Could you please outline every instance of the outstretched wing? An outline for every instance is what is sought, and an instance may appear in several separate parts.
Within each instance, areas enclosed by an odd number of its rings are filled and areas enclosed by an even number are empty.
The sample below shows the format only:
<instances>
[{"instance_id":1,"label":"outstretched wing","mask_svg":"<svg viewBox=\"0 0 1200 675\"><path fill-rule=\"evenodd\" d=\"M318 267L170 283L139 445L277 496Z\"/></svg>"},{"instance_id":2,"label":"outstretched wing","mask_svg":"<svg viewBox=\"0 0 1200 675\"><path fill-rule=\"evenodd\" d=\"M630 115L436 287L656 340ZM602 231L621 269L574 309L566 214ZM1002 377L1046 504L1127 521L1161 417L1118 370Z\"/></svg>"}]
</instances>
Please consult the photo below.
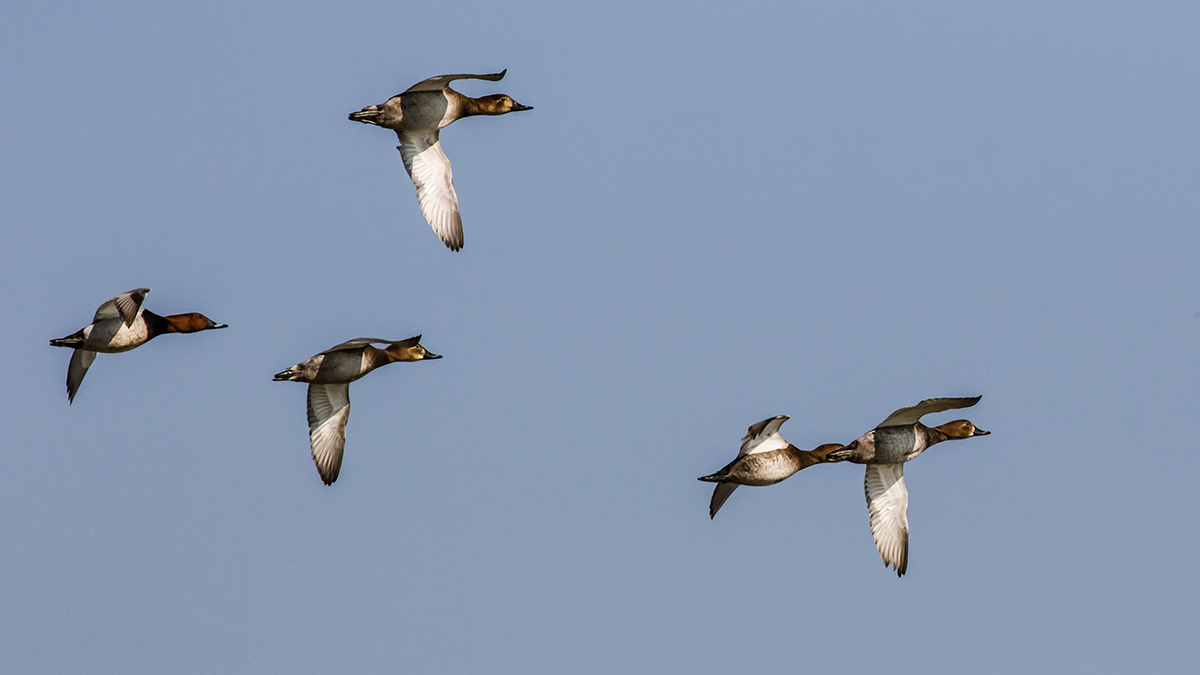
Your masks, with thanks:
<instances>
[{"instance_id":1,"label":"outstretched wing","mask_svg":"<svg viewBox=\"0 0 1200 675\"><path fill-rule=\"evenodd\" d=\"M416 186L418 200L423 214L432 228L445 245L455 251L461 249L463 244L462 222L456 193L453 186L451 165L440 145L438 131L409 133L398 134L402 143L397 148L401 153L405 168Z\"/></svg>"},{"instance_id":2,"label":"outstretched wing","mask_svg":"<svg viewBox=\"0 0 1200 675\"><path fill-rule=\"evenodd\" d=\"M871 530L878 550L886 566L891 565L899 576L904 576L907 567L908 539L909 528L906 515L908 496L903 477L903 463L889 464L867 464L864 484L870 519Z\"/></svg>"},{"instance_id":3,"label":"outstretched wing","mask_svg":"<svg viewBox=\"0 0 1200 675\"><path fill-rule=\"evenodd\" d=\"M75 396L88 369L96 357L97 352L81 349L75 349L70 360L66 383L68 391L69 403L73 402Z\"/></svg>"},{"instance_id":4,"label":"outstretched wing","mask_svg":"<svg viewBox=\"0 0 1200 675\"><path fill-rule=\"evenodd\" d=\"M739 458L745 455L772 451L786 448L790 444L779 435L779 427L791 417L784 415L780 415L757 423L749 427L747 435L742 439L742 444L738 456Z\"/></svg>"},{"instance_id":5,"label":"outstretched wing","mask_svg":"<svg viewBox=\"0 0 1200 675\"><path fill-rule=\"evenodd\" d=\"M102 320L120 317L126 326L131 326L136 317L145 298L151 289L147 287L129 291L114 297L103 304L98 308L93 318L93 324Z\"/></svg>"},{"instance_id":6,"label":"outstretched wing","mask_svg":"<svg viewBox=\"0 0 1200 675\"><path fill-rule=\"evenodd\" d=\"M736 483L718 483L715 488L710 503L710 519L713 519L721 507L738 486Z\"/></svg>"},{"instance_id":7,"label":"outstretched wing","mask_svg":"<svg viewBox=\"0 0 1200 675\"><path fill-rule=\"evenodd\" d=\"M905 426L917 423L925 415L952 409L971 407L981 400L981 396L963 398L941 398L927 399L914 406L900 409L894 412L875 428L894 426Z\"/></svg>"},{"instance_id":8,"label":"outstretched wing","mask_svg":"<svg viewBox=\"0 0 1200 675\"><path fill-rule=\"evenodd\" d=\"M491 81L497 81L503 78L507 72L506 69L498 73L490 74L451 74L432 77L415 84L402 93L407 93L417 91L440 91L449 85L452 81L462 79L475 79Z\"/></svg>"},{"instance_id":9,"label":"outstretched wing","mask_svg":"<svg viewBox=\"0 0 1200 675\"><path fill-rule=\"evenodd\" d=\"M391 341L375 338L362 337L353 339L330 348L319 353L325 354L337 351L359 348L371 344L375 344L398 345L402 347L412 347L420 342L421 334L408 339L399 341Z\"/></svg>"},{"instance_id":10,"label":"outstretched wing","mask_svg":"<svg viewBox=\"0 0 1200 675\"><path fill-rule=\"evenodd\" d=\"M348 396L348 384L310 384L308 389L307 404L307 413L310 430L310 441L313 460L324 483L329 486L337 479L342 461L345 442L345 429L350 409L350 402Z\"/></svg>"}]
</instances>

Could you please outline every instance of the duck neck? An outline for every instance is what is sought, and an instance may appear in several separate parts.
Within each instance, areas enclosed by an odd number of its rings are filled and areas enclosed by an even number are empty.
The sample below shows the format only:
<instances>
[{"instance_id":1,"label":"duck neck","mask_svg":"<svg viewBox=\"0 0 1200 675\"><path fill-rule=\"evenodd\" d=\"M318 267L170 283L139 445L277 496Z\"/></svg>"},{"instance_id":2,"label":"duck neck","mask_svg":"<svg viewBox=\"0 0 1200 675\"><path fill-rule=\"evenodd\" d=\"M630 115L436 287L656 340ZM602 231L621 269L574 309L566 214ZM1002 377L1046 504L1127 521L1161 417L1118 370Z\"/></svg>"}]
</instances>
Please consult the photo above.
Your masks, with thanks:
<instances>
[{"instance_id":1,"label":"duck neck","mask_svg":"<svg viewBox=\"0 0 1200 675\"><path fill-rule=\"evenodd\" d=\"M789 444L789 450L795 454L800 464L800 469L819 463L829 463L836 462L841 460L830 458L830 454L845 447L840 444L828 444L822 445L810 451L800 450Z\"/></svg>"},{"instance_id":2,"label":"duck neck","mask_svg":"<svg viewBox=\"0 0 1200 675\"><path fill-rule=\"evenodd\" d=\"M949 436L939 428L935 427L931 428L919 423L916 424L917 434L923 434L926 441L926 448L947 440L949 439Z\"/></svg>"},{"instance_id":3,"label":"duck neck","mask_svg":"<svg viewBox=\"0 0 1200 675\"><path fill-rule=\"evenodd\" d=\"M480 100L465 96L454 90L447 88L445 91L445 95L451 106L453 113L453 119L457 120L466 117L486 114Z\"/></svg>"},{"instance_id":4,"label":"duck neck","mask_svg":"<svg viewBox=\"0 0 1200 675\"><path fill-rule=\"evenodd\" d=\"M386 350L382 350L367 344L364 348L364 359L369 371L399 360Z\"/></svg>"},{"instance_id":5,"label":"duck neck","mask_svg":"<svg viewBox=\"0 0 1200 675\"><path fill-rule=\"evenodd\" d=\"M471 116L476 116L484 114L481 107L476 100L464 96L459 108L460 112L458 116L459 119Z\"/></svg>"},{"instance_id":6,"label":"duck neck","mask_svg":"<svg viewBox=\"0 0 1200 675\"><path fill-rule=\"evenodd\" d=\"M170 321L171 317L163 317L143 308L141 316L146 326L149 339L164 333L178 332Z\"/></svg>"},{"instance_id":7,"label":"duck neck","mask_svg":"<svg viewBox=\"0 0 1200 675\"><path fill-rule=\"evenodd\" d=\"M799 449L794 446L789 444L787 450L790 455L796 460L796 472L813 465L826 461L825 454L814 451L808 451Z\"/></svg>"}]
</instances>

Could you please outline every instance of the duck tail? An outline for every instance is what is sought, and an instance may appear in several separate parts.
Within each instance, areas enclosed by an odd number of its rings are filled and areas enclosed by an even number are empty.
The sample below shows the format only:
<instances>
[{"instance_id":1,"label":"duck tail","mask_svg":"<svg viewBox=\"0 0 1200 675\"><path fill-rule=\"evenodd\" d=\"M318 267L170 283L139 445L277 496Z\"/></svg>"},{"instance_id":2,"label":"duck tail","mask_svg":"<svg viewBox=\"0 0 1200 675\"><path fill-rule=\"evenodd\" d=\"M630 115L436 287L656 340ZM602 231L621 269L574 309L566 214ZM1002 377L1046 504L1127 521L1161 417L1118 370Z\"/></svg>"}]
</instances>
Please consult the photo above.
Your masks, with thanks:
<instances>
[{"instance_id":1,"label":"duck tail","mask_svg":"<svg viewBox=\"0 0 1200 675\"><path fill-rule=\"evenodd\" d=\"M720 482L726 478L726 475L721 473L717 473L709 475L700 477L699 476L698 480L706 482Z\"/></svg>"},{"instance_id":2,"label":"duck tail","mask_svg":"<svg viewBox=\"0 0 1200 675\"><path fill-rule=\"evenodd\" d=\"M63 338L55 339L50 340L50 345L58 347L68 347L75 348L82 344L84 340L84 337L82 331Z\"/></svg>"},{"instance_id":3,"label":"duck tail","mask_svg":"<svg viewBox=\"0 0 1200 675\"><path fill-rule=\"evenodd\" d=\"M300 378L301 372L294 366L274 375L273 381L298 381Z\"/></svg>"},{"instance_id":4,"label":"duck tail","mask_svg":"<svg viewBox=\"0 0 1200 675\"><path fill-rule=\"evenodd\" d=\"M380 105L373 105L356 112L348 114L350 120L374 125L378 125L378 119L381 114Z\"/></svg>"}]
</instances>

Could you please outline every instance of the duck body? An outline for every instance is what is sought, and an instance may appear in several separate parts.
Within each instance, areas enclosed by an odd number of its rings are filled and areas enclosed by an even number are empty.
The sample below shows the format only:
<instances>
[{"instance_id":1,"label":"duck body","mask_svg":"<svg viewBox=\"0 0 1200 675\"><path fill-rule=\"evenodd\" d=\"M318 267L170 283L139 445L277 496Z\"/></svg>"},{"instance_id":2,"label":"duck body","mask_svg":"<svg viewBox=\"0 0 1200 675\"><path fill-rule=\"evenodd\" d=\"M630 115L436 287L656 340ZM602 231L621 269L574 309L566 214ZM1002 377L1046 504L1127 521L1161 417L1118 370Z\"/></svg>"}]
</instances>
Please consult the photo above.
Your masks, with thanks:
<instances>
[{"instance_id":1,"label":"duck body","mask_svg":"<svg viewBox=\"0 0 1200 675\"><path fill-rule=\"evenodd\" d=\"M874 429L864 434L844 448L830 453L829 461L845 461L866 465L864 487L873 537L885 566L892 566L899 576L906 574L909 530L907 516L908 495L904 479L904 465L935 444L945 441L987 435L991 433L977 428L969 420L957 420L935 427L928 427L918 421L926 414L976 405L982 397L927 399L914 406L897 410Z\"/></svg>"},{"instance_id":2,"label":"duck body","mask_svg":"<svg viewBox=\"0 0 1200 675\"><path fill-rule=\"evenodd\" d=\"M435 132L463 117L479 114L463 102L473 100L447 87L440 91L415 91L396 95L384 103L368 107L350 115L350 119L394 130L401 143L405 141L406 134Z\"/></svg>"},{"instance_id":3,"label":"duck body","mask_svg":"<svg viewBox=\"0 0 1200 675\"><path fill-rule=\"evenodd\" d=\"M902 463L912 460L932 445L945 440L945 436L936 430L918 423L913 425L884 427L867 432L844 450L836 453L836 461L846 461L858 464L883 464Z\"/></svg>"},{"instance_id":4,"label":"duck body","mask_svg":"<svg viewBox=\"0 0 1200 675\"><path fill-rule=\"evenodd\" d=\"M324 483L329 486L337 479L344 452L346 426L350 409L348 390L349 384L361 378L370 372L389 363L438 359L443 358L426 350L420 343L421 335L401 341L390 341L373 338L356 338L326 350L273 376L275 381L295 381L308 383L307 404L307 415L310 428L310 443L313 460ZM376 344L386 345L382 350Z\"/></svg>"},{"instance_id":5,"label":"duck body","mask_svg":"<svg viewBox=\"0 0 1200 675\"><path fill-rule=\"evenodd\" d=\"M805 462L806 456L804 451L789 445L788 448L767 452L750 454L735 460L714 474L699 479L711 482L721 481L751 486L766 486L773 485L782 481L815 462Z\"/></svg>"},{"instance_id":6,"label":"duck body","mask_svg":"<svg viewBox=\"0 0 1200 675\"><path fill-rule=\"evenodd\" d=\"M405 167L417 190L418 202L427 221L446 246L455 252L463 247L462 223L450 163L440 145L439 131L460 118L479 115L501 115L516 111L531 110L531 106L522 106L504 93L475 98L465 96L449 87L450 83L458 79L477 79L497 81L504 77L506 70L493 74L458 74L437 76L418 83L381 104L369 106L349 115L350 120L391 129L396 133L400 143L398 147Z\"/></svg>"},{"instance_id":7,"label":"duck body","mask_svg":"<svg viewBox=\"0 0 1200 675\"><path fill-rule=\"evenodd\" d=\"M739 485L760 486L770 486L780 482L809 466L828 461L829 454L844 447L839 444L827 444L810 451L802 450L789 443L780 436L779 427L790 418L782 415L764 420L751 426L743 439L738 457L714 474L700 477L700 481L718 483L710 501L710 518L714 518L718 510Z\"/></svg>"},{"instance_id":8,"label":"duck body","mask_svg":"<svg viewBox=\"0 0 1200 675\"><path fill-rule=\"evenodd\" d=\"M73 401L84 376L98 353L118 353L132 350L160 335L168 333L190 333L213 329L226 328L227 324L217 324L202 314L194 313L161 316L141 306L150 291L149 287L132 290L115 297L98 307L91 324L68 336L50 341L50 346L69 347L75 349L68 371L67 385L69 401Z\"/></svg>"},{"instance_id":9,"label":"duck body","mask_svg":"<svg viewBox=\"0 0 1200 675\"><path fill-rule=\"evenodd\" d=\"M356 381L375 369L399 359L390 358L388 353L369 344L350 348L334 349L319 354L276 375L275 381L287 380L304 382L314 384L346 384Z\"/></svg>"},{"instance_id":10,"label":"duck body","mask_svg":"<svg viewBox=\"0 0 1200 675\"><path fill-rule=\"evenodd\" d=\"M140 308L132 324L127 324L119 318L100 319L71 335L51 341L52 346L77 348L99 353L118 353L131 350L147 342L157 336L160 332L152 332L146 321L146 310ZM150 323L158 323L151 319Z\"/></svg>"}]
</instances>

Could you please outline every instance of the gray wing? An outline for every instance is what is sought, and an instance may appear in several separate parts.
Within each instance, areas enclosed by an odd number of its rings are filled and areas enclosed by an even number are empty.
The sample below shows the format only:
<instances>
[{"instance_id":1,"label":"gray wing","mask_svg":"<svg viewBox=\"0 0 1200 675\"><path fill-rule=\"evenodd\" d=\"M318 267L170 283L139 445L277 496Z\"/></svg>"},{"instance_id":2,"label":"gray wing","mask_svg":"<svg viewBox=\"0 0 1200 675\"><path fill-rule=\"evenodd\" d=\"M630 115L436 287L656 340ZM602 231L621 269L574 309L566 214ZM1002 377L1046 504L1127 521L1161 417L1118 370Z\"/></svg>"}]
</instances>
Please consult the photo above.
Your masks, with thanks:
<instances>
[{"instance_id":1,"label":"gray wing","mask_svg":"<svg viewBox=\"0 0 1200 675\"><path fill-rule=\"evenodd\" d=\"M310 443L313 460L324 483L329 486L336 480L340 471L345 442L345 429L351 405L348 396L348 384L310 384L308 389L307 404L307 412L310 429Z\"/></svg>"},{"instance_id":2,"label":"gray wing","mask_svg":"<svg viewBox=\"0 0 1200 675\"><path fill-rule=\"evenodd\" d=\"M448 86L452 81L462 79L475 79L491 81L497 81L503 78L507 72L506 69L498 73L490 74L449 74L432 77L413 85L402 93L407 93L417 91L440 91Z\"/></svg>"},{"instance_id":3,"label":"gray wing","mask_svg":"<svg viewBox=\"0 0 1200 675\"><path fill-rule=\"evenodd\" d=\"M453 184L451 164L440 146L438 131L428 132L398 134L402 144L397 147L401 154L404 165L416 188L419 205L428 223L445 245L456 252L463 247L462 221L458 200Z\"/></svg>"},{"instance_id":4,"label":"gray wing","mask_svg":"<svg viewBox=\"0 0 1200 675\"><path fill-rule=\"evenodd\" d=\"M904 576L907 566L908 540L909 529L906 515L908 500L908 495L903 478L903 463L867 465L864 483L873 537L884 564L893 566L899 576Z\"/></svg>"},{"instance_id":5,"label":"gray wing","mask_svg":"<svg viewBox=\"0 0 1200 675\"><path fill-rule=\"evenodd\" d=\"M96 357L97 352L81 349L75 349L70 360L66 383L69 397L69 403L73 402L75 396L88 369Z\"/></svg>"},{"instance_id":6,"label":"gray wing","mask_svg":"<svg viewBox=\"0 0 1200 675\"><path fill-rule=\"evenodd\" d=\"M121 294L107 301L98 308L93 319L93 324L105 319L120 317L126 326L131 326L137 315L146 296L152 289L144 287Z\"/></svg>"},{"instance_id":7,"label":"gray wing","mask_svg":"<svg viewBox=\"0 0 1200 675\"><path fill-rule=\"evenodd\" d=\"M411 338L399 341L392 341L375 338L362 337L353 339L330 348L319 353L325 354L337 351L359 348L372 344L398 345L402 347L412 347L419 343L421 335L418 335Z\"/></svg>"},{"instance_id":8,"label":"gray wing","mask_svg":"<svg viewBox=\"0 0 1200 675\"><path fill-rule=\"evenodd\" d=\"M713 519L721 507L738 486L736 483L718 483L715 488L710 503L710 519Z\"/></svg>"},{"instance_id":9,"label":"gray wing","mask_svg":"<svg viewBox=\"0 0 1200 675\"><path fill-rule=\"evenodd\" d=\"M952 409L971 407L981 400L981 396L963 398L941 398L927 399L914 406L900 409L894 412L875 428L894 426L905 426L915 424L925 415Z\"/></svg>"}]
</instances>

